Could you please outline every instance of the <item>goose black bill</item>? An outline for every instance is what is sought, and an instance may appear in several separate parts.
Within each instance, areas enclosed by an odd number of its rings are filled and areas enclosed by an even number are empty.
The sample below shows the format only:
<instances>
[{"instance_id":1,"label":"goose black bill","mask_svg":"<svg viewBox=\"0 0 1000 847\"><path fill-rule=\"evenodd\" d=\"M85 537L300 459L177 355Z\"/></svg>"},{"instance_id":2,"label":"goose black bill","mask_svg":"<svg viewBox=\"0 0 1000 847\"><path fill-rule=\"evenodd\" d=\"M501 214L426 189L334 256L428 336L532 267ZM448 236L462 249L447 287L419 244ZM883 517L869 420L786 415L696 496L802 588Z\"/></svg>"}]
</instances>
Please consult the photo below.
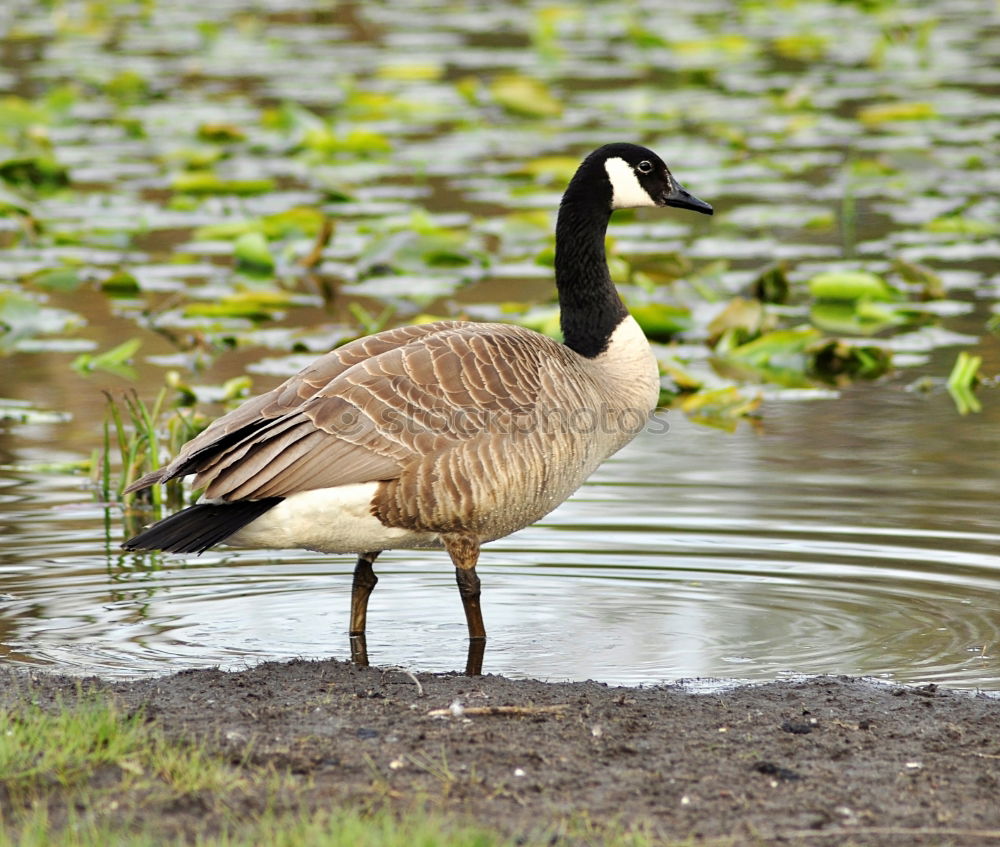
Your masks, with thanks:
<instances>
[{"instance_id":1,"label":"goose black bill","mask_svg":"<svg viewBox=\"0 0 1000 847\"><path fill-rule=\"evenodd\" d=\"M660 197L660 205L675 207L693 211L708 215L713 215L714 211L712 206L696 197L674 180L672 191L666 192Z\"/></svg>"}]
</instances>

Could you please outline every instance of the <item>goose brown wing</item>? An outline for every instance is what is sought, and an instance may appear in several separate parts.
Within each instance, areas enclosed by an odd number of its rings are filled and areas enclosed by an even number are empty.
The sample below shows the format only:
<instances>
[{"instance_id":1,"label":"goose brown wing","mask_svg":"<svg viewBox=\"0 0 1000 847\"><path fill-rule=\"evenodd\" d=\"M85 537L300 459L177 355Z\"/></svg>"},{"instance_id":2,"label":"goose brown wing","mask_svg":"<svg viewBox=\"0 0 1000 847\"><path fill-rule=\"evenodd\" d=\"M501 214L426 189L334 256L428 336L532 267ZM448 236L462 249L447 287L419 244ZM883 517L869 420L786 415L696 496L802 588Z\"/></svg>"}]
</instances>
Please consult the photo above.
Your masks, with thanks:
<instances>
[{"instance_id":1,"label":"goose brown wing","mask_svg":"<svg viewBox=\"0 0 1000 847\"><path fill-rule=\"evenodd\" d=\"M342 373L361 362L395 348L461 325L459 321L441 321L433 323L396 328L353 341L324 355L274 389L249 400L236 409L217 419L201 433L185 445L174 459L164 467L145 475L127 488L126 492L141 490L157 483L198 471L216 455L238 445L248 446L255 434L268 429L275 420L291 414Z\"/></svg>"},{"instance_id":2,"label":"goose brown wing","mask_svg":"<svg viewBox=\"0 0 1000 847\"><path fill-rule=\"evenodd\" d=\"M564 348L538 334L506 325L460 324L356 363L316 392L295 410L247 429L245 438L220 444L220 448L198 462L195 486L206 486L205 497L231 500L286 496L300 491L370 481L396 479L409 464L445 452L487 430L500 431L518 417L535 413L544 363Z\"/></svg>"}]
</instances>

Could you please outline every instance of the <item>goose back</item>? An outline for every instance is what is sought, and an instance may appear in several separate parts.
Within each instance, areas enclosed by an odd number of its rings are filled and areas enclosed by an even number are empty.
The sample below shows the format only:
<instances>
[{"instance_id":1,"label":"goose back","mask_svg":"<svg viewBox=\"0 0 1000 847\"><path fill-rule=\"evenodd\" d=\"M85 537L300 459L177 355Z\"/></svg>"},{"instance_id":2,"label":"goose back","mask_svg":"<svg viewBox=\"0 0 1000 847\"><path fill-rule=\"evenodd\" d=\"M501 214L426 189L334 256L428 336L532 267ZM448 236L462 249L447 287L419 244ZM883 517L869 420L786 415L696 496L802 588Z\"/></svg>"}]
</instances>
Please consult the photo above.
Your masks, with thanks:
<instances>
[{"instance_id":1,"label":"goose back","mask_svg":"<svg viewBox=\"0 0 1000 847\"><path fill-rule=\"evenodd\" d=\"M460 325L461 321L439 321L431 323L398 327L352 341L318 358L296 374L272 390L250 399L234 410L212 422L203 432L185 444L174 459L165 466L149 473L134 482L126 489L126 493L142 490L152 485L195 472L225 445L234 444L247 438L270 421L294 411L343 372L361 362L418 339Z\"/></svg>"},{"instance_id":2,"label":"goose back","mask_svg":"<svg viewBox=\"0 0 1000 847\"><path fill-rule=\"evenodd\" d=\"M300 514L306 499L300 495L370 483L370 487L335 494L339 510L356 518L366 509L383 526L412 533L408 542L397 532L385 544L423 546L442 533L468 531L484 541L501 537L544 516L567 497L608 456L630 440L656 402L656 366L640 328L628 317L604 353L590 360L535 332L511 325L452 322L431 325L418 335L367 338L368 347L382 350L365 358L363 349L335 351L270 393L221 418L167 468L162 477L192 472L210 502L297 497ZM258 520L257 531L233 538L234 543L257 544L271 536L285 509ZM326 534L306 546L356 550Z\"/></svg>"}]
</instances>

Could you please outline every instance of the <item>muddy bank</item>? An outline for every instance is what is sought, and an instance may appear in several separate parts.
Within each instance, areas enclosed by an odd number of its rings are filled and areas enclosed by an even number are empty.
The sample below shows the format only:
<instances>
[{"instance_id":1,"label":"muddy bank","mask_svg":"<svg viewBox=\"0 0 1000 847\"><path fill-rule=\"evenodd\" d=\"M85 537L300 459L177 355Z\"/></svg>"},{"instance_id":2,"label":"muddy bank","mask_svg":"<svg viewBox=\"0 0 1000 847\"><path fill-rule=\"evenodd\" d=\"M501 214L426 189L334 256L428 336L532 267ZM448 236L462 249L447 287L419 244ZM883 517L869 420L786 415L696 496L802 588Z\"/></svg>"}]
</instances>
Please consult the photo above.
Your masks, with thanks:
<instances>
[{"instance_id":1,"label":"muddy bank","mask_svg":"<svg viewBox=\"0 0 1000 847\"><path fill-rule=\"evenodd\" d=\"M250 770L270 765L299 775L301 788L284 799L289 807L339 804L367 808L389 806L404 812L415 804L461 815L515 837L559 832L563 820L646 828L665 838L733 839L722 843L911 844L982 844L1000 840L1000 699L942 689L887 686L843 677L768 684L707 695L689 693L680 687L614 688L592 682L566 684L455 675L409 674L334 661L285 663L268 663L239 673L202 670L134 682L85 681L81 687L115 699L127 709L141 708L172 738L191 739ZM80 680L0 667L0 703L8 706L28 698L47 706L76 698L81 688ZM162 815L168 830L196 832L211 812L210 802L146 810L143 815ZM246 814L254 813L254 797L248 796Z\"/></svg>"}]
</instances>

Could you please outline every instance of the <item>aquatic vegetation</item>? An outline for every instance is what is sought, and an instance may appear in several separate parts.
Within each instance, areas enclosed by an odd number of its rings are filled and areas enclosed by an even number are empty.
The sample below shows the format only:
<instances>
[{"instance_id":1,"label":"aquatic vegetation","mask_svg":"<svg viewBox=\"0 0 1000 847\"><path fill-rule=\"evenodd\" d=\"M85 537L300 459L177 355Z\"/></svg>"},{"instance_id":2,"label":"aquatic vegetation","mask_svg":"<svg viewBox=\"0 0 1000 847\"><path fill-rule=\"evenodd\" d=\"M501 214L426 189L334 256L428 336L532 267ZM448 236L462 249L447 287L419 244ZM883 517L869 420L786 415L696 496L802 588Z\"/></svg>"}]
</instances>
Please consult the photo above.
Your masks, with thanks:
<instances>
[{"instance_id":1,"label":"aquatic vegetation","mask_svg":"<svg viewBox=\"0 0 1000 847\"><path fill-rule=\"evenodd\" d=\"M979 368L982 364L982 357L970 354L966 351L961 351L956 360L946 384L960 414L981 411L981 404L972 392L979 380L978 375Z\"/></svg>"},{"instance_id":2,"label":"aquatic vegetation","mask_svg":"<svg viewBox=\"0 0 1000 847\"><path fill-rule=\"evenodd\" d=\"M431 0L414 4L403 27L377 2L358 10L357 22L306 2L308 27L265 9L148 1L138 6L45 4L17 11L4 38L15 51L30 43L41 61L15 61L0 116L0 356L56 356L93 392L101 380L160 386L164 368L201 371L287 360L424 313L512 321L558 337L551 281L553 206L582 149L613 136L653 142L720 211L715 221L655 220L640 213L615 220L609 233L607 258L630 308L651 339L662 345L664 399L705 419L768 413L748 402L760 390L894 379L894 371L927 362L893 343L922 328L942 347L994 328L996 239L997 101L983 93L995 67L995 44L979 37L997 12L984 0L981 15L913 2L728 3L716 13L689 2L624 9L612 3L562 3L517 15L506 9L444 16Z\"/></svg>"},{"instance_id":3,"label":"aquatic vegetation","mask_svg":"<svg viewBox=\"0 0 1000 847\"><path fill-rule=\"evenodd\" d=\"M72 368L81 373L89 373L99 370L111 372L132 380L137 379L137 373L130 363L142 344L141 339L133 338L120 344L109 350L97 354L83 353L76 357L71 364Z\"/></svg>"},{"instance_id":4,"label":"aquatic vegetation","mask_svg":"<svg viewBox=\"0 0 1000 847\"><path fill-rule=\"evenodd\" d=\"M46 306L36 298L5 287L0 287L0 354L33 349L37 336L58 334L79 326L81 322L80 317L68 310Z\"/></svg>"}]
</instances>

